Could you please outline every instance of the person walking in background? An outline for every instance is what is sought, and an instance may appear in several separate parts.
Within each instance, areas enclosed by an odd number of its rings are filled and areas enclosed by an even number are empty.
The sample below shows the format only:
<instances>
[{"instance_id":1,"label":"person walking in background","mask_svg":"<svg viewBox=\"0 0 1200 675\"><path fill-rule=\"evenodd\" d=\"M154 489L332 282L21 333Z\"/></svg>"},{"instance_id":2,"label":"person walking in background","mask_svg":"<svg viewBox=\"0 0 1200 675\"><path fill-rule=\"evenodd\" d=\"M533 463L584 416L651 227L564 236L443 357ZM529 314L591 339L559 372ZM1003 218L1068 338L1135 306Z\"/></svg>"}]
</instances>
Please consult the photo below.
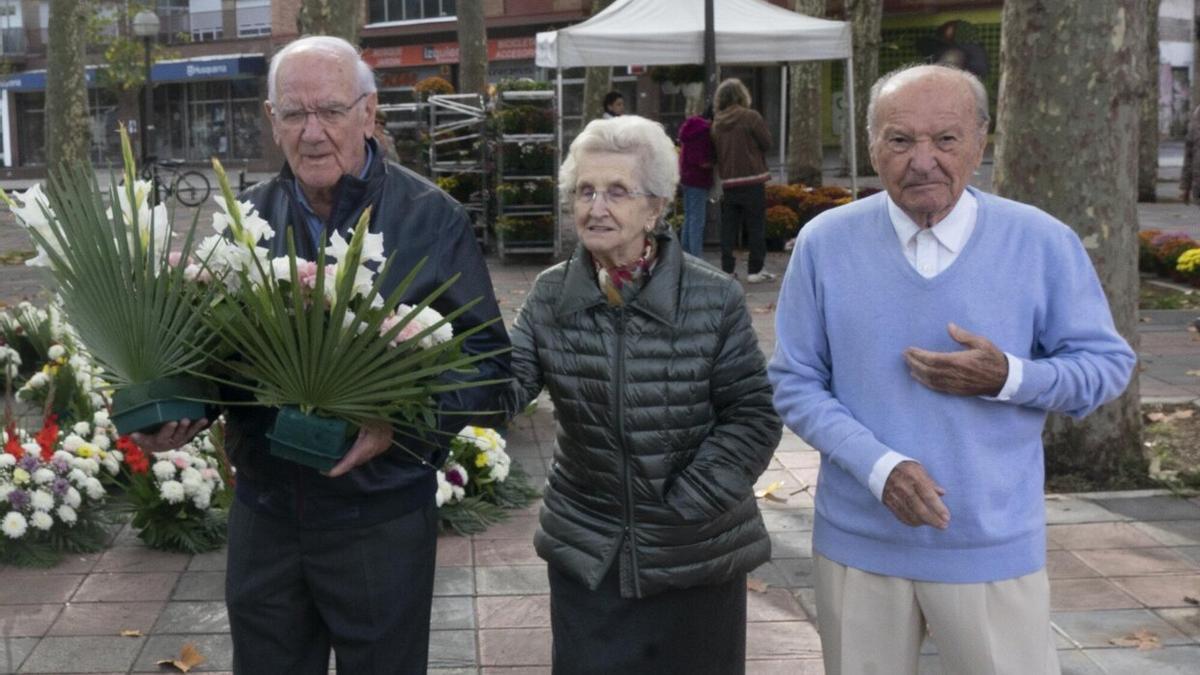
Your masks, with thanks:
<instances>
[{"instance_id":1,"label":"person walking in background","mask_svg":"<svg viewBox=\"0 0 1200 675\"><path fill-rule=\"evenodd\" d=\"M676 150L660 124L633 115L591 122L573 142L559 175L565 204L571 205L580 243L570 259L541 272L513 324L515 384L505 408L514 415L547 388L556 411L556 444L534 542L538 555L548 562L553 670L557 675L659 675L667 673L743 674L746 645L746 574L770 559L770 541L754 495L754 483L771 461L782 426L772 406L765 364L739 283L686 254L661 220L675 193L678 179Z\"/></svg>"},{"instance_id":2,"label":"person walking in background","mask_svg":"<svg viewBox=\"0 0 1200 675\"><path fill-rule=\"evenodd\" d=\"M734 248L739 232L745 227L748 240L749 254L747 283L757 283L773 280L775 275L764 270L766 254L765 223L765 184L770 178L765 155L771 145L771 135L761 115L750 107L751 99L748 91L739 79L729 78L720 83L716 93L716 113L712 128L719 177L722 183L723 196L720 233L722 270L735 276L736 261Z\"/></svg>"},{"instance_id":3,"label":"person walking in background","mask_svg":"<svg viewBox=\"0 0 1200 675\"><path fill-rule=\"evenodd\" d=\"M603 120L621 116L625 114L625 102L622 94L616 91L610 91L605 96L603 100L603 107L604 111L602 115Z\"/></svg>"},{"instance_id":4,"label":"person walking in background","mask_svg":"<svg viewBox=\"0 0 1200 675\"><path fill-rule=\"evenodd\" d=\"M697 257L702 257L704 232L706 223L708 196L713 184L714 151L711 136L711 121L713 115L711 105L703 114L687 118L680 127L677 139L681 149L679 159L680 181L683 188L684 221L680 236L681 245L685 252Z\"/></svg>"},{"instance_id":5,"label":"person walking in background","mask_svg":"<svg viewBox=\"0 0 1200 675\"><path fill-rule=\"evenodd\" d=\"M1200 172L1196 171L1196 162L1197 146L1200 142L1200 104L1193 109L1190 116L1186 135L1183 161L1180 184L1180 198L1186 204L1190 204L1194 198L1200 197Z\"/></svg>"},{"instance_id":6,"label":"person walking in background","mask_svg":"<svg viewBox=\"0 0 1200 675\"><path fill-rule=\"evenodd\" d=\"M1041 210L966 187L987 146L988 98L982 83L967 71L927 64L886 75L872 87L868 112L869 155L886 191L824 213L802 228L778 298L776 350L769 366L776 407L789 427L822 454L813 531L815 593L826 673L916 675L922 639L931 634L945 671L959 675L1009 673L1052 675L1059 672L1047 579L1042 430L1049 411L1081 418L1125 391L1137 357L1114 327L1110 308L1085 248L1072 229Z\"/></svg>"}]
</instances>

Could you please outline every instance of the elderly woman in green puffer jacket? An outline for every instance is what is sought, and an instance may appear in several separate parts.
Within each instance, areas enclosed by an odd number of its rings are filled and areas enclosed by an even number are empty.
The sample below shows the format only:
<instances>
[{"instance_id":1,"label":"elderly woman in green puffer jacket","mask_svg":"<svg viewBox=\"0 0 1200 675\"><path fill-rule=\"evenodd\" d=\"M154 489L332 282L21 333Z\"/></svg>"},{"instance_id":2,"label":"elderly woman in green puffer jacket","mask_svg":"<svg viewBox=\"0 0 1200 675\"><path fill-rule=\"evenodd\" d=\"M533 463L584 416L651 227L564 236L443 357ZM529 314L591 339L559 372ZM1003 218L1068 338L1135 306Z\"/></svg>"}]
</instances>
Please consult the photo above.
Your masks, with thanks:
<instances>
[{"instance_id":1,"label":"elderly woman in green puffer jacket","mask_svg":"<svg viewBox=\"0 0 1200 675\"><path fill-rule=\"evenodd\" d=\"M536 552L549 563L555 674L712 673L743 673L745 653L746 573L770 559L770 543L752 488L770 461L781 434L762 355L738 281L683 251L671 231L658 226L677 189L678 173L675 149L660 125L640 117L624 116L590 123L574 141L559 174L567 212L573 214L580 243L572 258L541 273L516 319L512 335L515 383L508 407L518 411L547 388L556 410L557 442L535 540Z\"/></svg>"}]
</instances>

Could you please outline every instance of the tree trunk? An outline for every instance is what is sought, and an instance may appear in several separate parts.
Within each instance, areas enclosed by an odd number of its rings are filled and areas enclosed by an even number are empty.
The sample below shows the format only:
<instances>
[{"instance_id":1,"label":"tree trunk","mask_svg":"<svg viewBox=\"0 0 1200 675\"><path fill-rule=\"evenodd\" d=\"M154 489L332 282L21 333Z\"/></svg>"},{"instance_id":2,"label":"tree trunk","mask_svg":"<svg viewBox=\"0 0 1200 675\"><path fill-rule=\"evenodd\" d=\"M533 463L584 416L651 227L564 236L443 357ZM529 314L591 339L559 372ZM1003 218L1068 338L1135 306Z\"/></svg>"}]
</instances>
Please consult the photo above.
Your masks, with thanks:
<instances>
[{"instance_id":1,"label":"tree trunk","mask_svg":"<svg viewBox=\"0 0 1200 675\"><path fill-rule=\"evenodd\" d=\"M1118 331L1136 348L1138 278L1136 188L1140 108L1145 70L1145 12L1141 0L1112 0L1102 3L1052 3L1039 0L1006 0L1003 7L1000 93L997 114L998 147L995 154L994 187L1000 195L1040 207L1070 225L1084 242L1109 300ZM1146 473L1140 445L1139 389L1136 373L1126 393L1079 423L1053 415L1045 433L1047 474L1076 474L1101 480Z\"/></svg>"},{"instance_id":2,"label":"tree trunk","mask_svg":"<svg viewBox=\"0 0 1200 675\"><path fill-rule=\"evenodd\" d=\"M584 95L582 111L584 125L603 114L603 100L605 96L611 89L611 67L606 66L602 67L590 67L586 69L584 85ZM612 0L593 0L592 5L591 16L595 15L611 4Z\"/></svg>"},{"instance_id":3,"label":"tree trunk","mask_svg":"<svg viewBox=\"0 0 1200 675\"><path fill-rule=\"evenodd\" d=\"M85 77L85 63L84 52L86 23L91 13L91 3L78 0L51 0L48 27L49 43L46 100L55 104L46 106L47 146L47 167L54 169L61 165L79 165L88 163L91 143Z\"/></svg>"},{"instance_id":4,"label":"tree trunk","mask_svg":"<svg viewBox=\"0 0 1200 675\"><path fill-rule=\"evenodd\" d=\"M458 90L462 93L477 93L486 95L487 89L488 54L486 29L484 19L483 3L477 0L457 3L457 33L459 45L459 77Z\"/></svg>"},{"instance_id":5,"label":"tree trunk","mask_svg":"<svg viewBox=\"0 0 1200 675\"><path fill-rule=\"evenodd\" d=\"M870 88L879 76L878 59L881 42L882 0L845 0L847 17L851 24L854 66L853 70L854 88L857 155L859 175L874 175L870 160L866 125L866 114ZM848 128L842 132L842 153L844 170L849 171L850 167ZM847 126L850 118L847 114Z\"/></svg>"},{"instance_id":6,"label":"tree trunk","mask_svg":"<svg viewBox=\"0 0 1200 675\"><path fill-rule=\"evenodd\" d=\"M1147 23L1144 51L1146 58L1139 141L1138 183L1137 190L1138 200L1144 202L1155 202L1158 173L1159 134L1158 125L1159 83L1159 56L1158 15L1160 0L1146 0L1144 11L1144 19Z\"/></svg>"},{"instance_id":7,"label":"tree trunk","mask_svg":"<svg viewBox=\"0 0 1200 675\"><path fill-rule=\"evenodd\" d=\"M812 186L821 186L823 156L821 116L821 67L819 62L790 63L789 102L789 133L787 155L790 179ZM799 13L823 19L826 11L826 0L792 0L792 9Z\"/></svg>"},{"instance_id":8,"label":"tree trunk","mask_svg":"<svg viewBox=\"0 0 1200 675\"><path fill-rule=\"evenodd\" d=\"M360 0L302 0L297 19L299 34L304 35L329 35L343 38L352 44L357 45L359 31L364 22L364 13L365 3Z\"/></svg>"}]
</instances>

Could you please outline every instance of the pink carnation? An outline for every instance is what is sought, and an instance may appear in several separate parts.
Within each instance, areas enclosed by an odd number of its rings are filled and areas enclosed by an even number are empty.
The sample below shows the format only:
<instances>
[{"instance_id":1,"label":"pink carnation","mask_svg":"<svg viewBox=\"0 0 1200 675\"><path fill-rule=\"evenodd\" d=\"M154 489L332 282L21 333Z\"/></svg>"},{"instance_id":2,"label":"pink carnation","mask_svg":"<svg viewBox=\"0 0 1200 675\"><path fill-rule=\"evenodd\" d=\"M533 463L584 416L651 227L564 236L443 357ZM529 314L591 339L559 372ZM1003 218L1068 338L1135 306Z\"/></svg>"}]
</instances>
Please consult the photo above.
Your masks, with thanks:
<instances>
[{"instance_id":1,"label":"pink carnation","mask_svg":"<svg viewBox=\"0 0 1200 675\"><path fill-rule=\"evenodd\" d=\"M422 332L426 328L422 324L414 319L408 322L390 342L394 348L412 339ZM402 317L396 314L392 314L385 318L382 323L380 329L381 335L386 335L396 325L401 321Z\"/></svg>"}]
</instances>

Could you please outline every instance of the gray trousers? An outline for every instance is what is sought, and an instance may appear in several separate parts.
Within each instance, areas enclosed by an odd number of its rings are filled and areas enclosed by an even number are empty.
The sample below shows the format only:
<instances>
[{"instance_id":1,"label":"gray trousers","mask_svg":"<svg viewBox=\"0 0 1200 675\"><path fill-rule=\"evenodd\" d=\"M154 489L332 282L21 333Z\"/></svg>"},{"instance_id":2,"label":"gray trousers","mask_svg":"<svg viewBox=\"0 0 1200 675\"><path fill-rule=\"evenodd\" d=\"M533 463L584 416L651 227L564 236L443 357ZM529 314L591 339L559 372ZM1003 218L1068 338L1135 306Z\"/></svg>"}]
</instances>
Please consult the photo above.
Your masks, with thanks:
<instances>
[{"instance_id":1,"label":"gray trousers","mask_svg":"<svg viewBox=\"0 0 1200 675\"><path fill-rule=\"evenodd\" d=\"M287 521L257 512L235 499L230 513L226 597L234 650L234 672L247 675L296 674L327 674L331 646L336 654L337 673L372 674L420 674L426 672L437 535L437 510L434 503L394 519L362 528L334 529L302 529Z\"/></svg>"}]
</instances>

